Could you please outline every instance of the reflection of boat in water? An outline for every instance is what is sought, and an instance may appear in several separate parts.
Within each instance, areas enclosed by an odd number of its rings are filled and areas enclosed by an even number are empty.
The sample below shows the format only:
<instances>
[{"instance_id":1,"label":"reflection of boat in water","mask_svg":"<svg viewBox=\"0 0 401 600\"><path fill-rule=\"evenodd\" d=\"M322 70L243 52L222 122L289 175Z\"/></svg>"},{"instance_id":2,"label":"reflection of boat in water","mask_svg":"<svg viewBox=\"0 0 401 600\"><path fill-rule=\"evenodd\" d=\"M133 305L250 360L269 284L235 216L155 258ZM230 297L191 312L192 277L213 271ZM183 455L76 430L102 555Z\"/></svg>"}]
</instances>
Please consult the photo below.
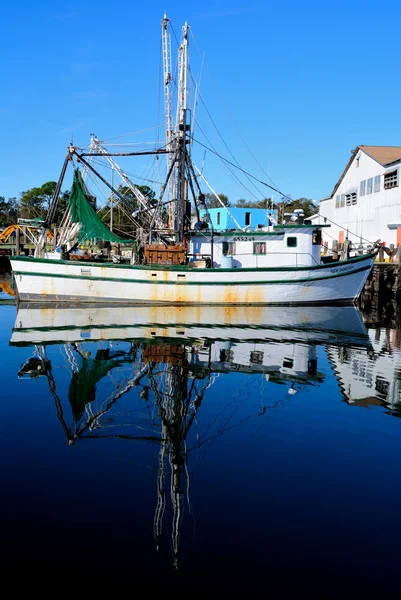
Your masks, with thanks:
<instances>
[{"instance_id":1,"label":"reflection of boat in water","mask_svg":"<svg viewBox=\"0 0 401 600\"><path fill-rule=\"evenodd\" d=\"M84 339L99 340L155 339L160 338L252 341L257 340L296 341L340 344L347 343L364 345L366 341L366 329L359 311L353 307L325 306L303 307L287 307L275 306L253 307L193 306L103 306L74 306L67 308L63 306L32 304L20 304L11 340L11 344L78 342Z\"/></svg>"},{"instance_id":2,"label":"reflection of boat in water","mask_svg":"<svg viewBox=\"0 0 401 600\"><path fill-rule=\"evenodd\" d=\"M11 297L16 297L17 293L15 287L15 283L13 277L10 272L2 272L0 269L0 292L4 292L6 294Z\"/></svg>"},{"instance_id":3,"label":"reflection of boat in water","mask_svg":"<svg viewBox=\"0 0 401 600\"><path fill-rule=\"evenodd\" d=\"M30 306L19 308L11 341L13 345L34 345L35 352L21 367L18 377L46 376L60 422L69 445L92 439L116 438L158 445L157 482L157 497L154 520L155 543L159 548L169 531L175 568L180 564L180 531L185 511L190 512L190 479L210 445L227 430L273 414L299 391L308 386L319 386L326 376L318 370L317 343L370 345L359 311L352 307L281 308L271 307L233 310L180 307L173 310L169 307L105 308L43 308ZM231 397L213 398L213 404L208 406L210 422L203 423L200 409L210 386L221 385L220 378L231 372L252 374L252 381L244 377L238 381ZM246 418L237 411L249 393L262 398L256 409L251 403ZM56 380L62 366L69 369L68 389L61 390ZM271 384L271 394L259 393Z\"/></svg>"}]
</instances>

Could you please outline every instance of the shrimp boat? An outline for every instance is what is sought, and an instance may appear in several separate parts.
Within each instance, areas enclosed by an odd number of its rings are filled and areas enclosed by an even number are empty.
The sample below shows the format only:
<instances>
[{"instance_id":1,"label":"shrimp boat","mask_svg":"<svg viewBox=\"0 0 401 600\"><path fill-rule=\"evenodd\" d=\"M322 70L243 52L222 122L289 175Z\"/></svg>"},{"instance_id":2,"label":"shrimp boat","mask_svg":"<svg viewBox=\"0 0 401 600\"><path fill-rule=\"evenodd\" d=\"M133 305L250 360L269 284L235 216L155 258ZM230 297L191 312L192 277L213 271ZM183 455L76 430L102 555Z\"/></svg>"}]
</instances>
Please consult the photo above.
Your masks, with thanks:
<instances>
[{"instance_id":1,"label":"shrimp boat","mask_svg":"<svg viewBox=\"0 0 401 600\"><path fill-rule=\"evenodd\" d=\"M322 262L322 231L327 225L316 225L300 218L288 223L264 226L254 231L244 228L217 231L213 225L205 198L206 186L217 202L221 200L194 161L193 109L190 102L189 81L188 24L182 28L182 39L178 51L177 82L172 76L169 21L166 15L162 21L162 54L164 73L164 109L166 124L166 137L161 148L145 152L113 153L96 136L92 136L88 152L70 144L50 208L37 243L34 257L14 256L11 262L20 301L125 303L191 305L353 304L361 292L375 260L374 252ZM97 177L110 190L115 202L126 203L121 187L129 188L136 199L139 209L132 213L135 229L130 239L119 237L102 222L93 207L93 195L87 187L87 178ZM157 199L145 196L114 160L115 156L139 155L166 155L165 176ZM115 260L107 262L73 260L76 246L89 240L101 240L114 244L125 244L128 249L124 262ZM68 165L74 165L74 176L69 205L62 223L52 241L52 252L48 246L48 231L53 229L59 195ZM122 182L119 188L94 169L100 160L105 161ZM174 85L178 88L177 100L173 102ZM174 108L177 116L173 123Z\"/></svg>"}]
</instances>

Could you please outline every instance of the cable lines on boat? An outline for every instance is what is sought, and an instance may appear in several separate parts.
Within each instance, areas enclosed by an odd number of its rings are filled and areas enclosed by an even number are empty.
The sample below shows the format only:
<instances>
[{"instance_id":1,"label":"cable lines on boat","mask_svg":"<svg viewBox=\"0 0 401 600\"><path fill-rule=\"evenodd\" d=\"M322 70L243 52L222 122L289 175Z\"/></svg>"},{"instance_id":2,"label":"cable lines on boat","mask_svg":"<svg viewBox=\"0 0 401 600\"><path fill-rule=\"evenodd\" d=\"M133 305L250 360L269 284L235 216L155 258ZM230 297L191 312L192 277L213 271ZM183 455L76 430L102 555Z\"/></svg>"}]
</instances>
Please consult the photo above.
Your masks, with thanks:
<instances>
[{"instance_id":1,"label":"cable lines on boat","mask_svg":"<svg viewBox=\"0 0 401 600\"><path fill-rule=\"evenodd\" d=\"M192 138L195 142L202 146L207 150L211 152L217 156L223 161L227 163L236 168L251 178L257 181L261 184L276 192L282 196L282 197L287 199L292 202L293 200L290 195L285 194L275 187L259 179L237 165L233 163L221 155L211 148L208 147L204 144L198 140Z\"/></svg>"}]
</instances>

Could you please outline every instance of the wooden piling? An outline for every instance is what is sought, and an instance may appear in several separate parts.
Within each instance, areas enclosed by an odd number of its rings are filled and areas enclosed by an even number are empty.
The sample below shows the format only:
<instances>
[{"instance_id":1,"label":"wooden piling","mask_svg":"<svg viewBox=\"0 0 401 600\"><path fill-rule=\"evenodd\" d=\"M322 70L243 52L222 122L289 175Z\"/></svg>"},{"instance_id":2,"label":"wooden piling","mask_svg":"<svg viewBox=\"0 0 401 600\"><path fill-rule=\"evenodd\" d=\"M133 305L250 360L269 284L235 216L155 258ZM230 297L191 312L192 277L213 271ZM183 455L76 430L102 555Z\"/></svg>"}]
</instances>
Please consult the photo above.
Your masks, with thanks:
<instances>
[{"instance_id":1,"label":"wooden piling","mask_svg":"<svg viewBox=\"0 0 401 600\"><path fill-rule=\"evenodd\" d=\"M20 235L20 229L16 229L15 234L15 255L18 256L19 256L21 252Z\"/></svg>"}]
</instances>

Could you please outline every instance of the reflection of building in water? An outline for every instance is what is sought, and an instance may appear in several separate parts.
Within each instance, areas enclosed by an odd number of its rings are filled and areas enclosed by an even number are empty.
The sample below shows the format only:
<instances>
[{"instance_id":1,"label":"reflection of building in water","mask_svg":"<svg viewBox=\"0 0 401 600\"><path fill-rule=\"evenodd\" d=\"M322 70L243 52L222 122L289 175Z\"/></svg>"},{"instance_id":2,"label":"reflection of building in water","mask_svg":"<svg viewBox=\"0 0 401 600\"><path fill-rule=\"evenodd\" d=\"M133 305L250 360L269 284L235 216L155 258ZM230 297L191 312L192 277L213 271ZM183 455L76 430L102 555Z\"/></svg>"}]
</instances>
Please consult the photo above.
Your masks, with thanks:
<instances>
[{"instance_id":1,"label":"reflection of building in water","mask_svg":"<svg viewBox=\"0 0 401 600\"><path fill-rule=\"evenodd\" d=\"M373 347L369 349L349 347L340 347L328 346L328 353L346 402L360 406L383 405L397 412L401 411L401 346L400 331L381 328L367 330Z\"/></svg>"}]
</instances>

